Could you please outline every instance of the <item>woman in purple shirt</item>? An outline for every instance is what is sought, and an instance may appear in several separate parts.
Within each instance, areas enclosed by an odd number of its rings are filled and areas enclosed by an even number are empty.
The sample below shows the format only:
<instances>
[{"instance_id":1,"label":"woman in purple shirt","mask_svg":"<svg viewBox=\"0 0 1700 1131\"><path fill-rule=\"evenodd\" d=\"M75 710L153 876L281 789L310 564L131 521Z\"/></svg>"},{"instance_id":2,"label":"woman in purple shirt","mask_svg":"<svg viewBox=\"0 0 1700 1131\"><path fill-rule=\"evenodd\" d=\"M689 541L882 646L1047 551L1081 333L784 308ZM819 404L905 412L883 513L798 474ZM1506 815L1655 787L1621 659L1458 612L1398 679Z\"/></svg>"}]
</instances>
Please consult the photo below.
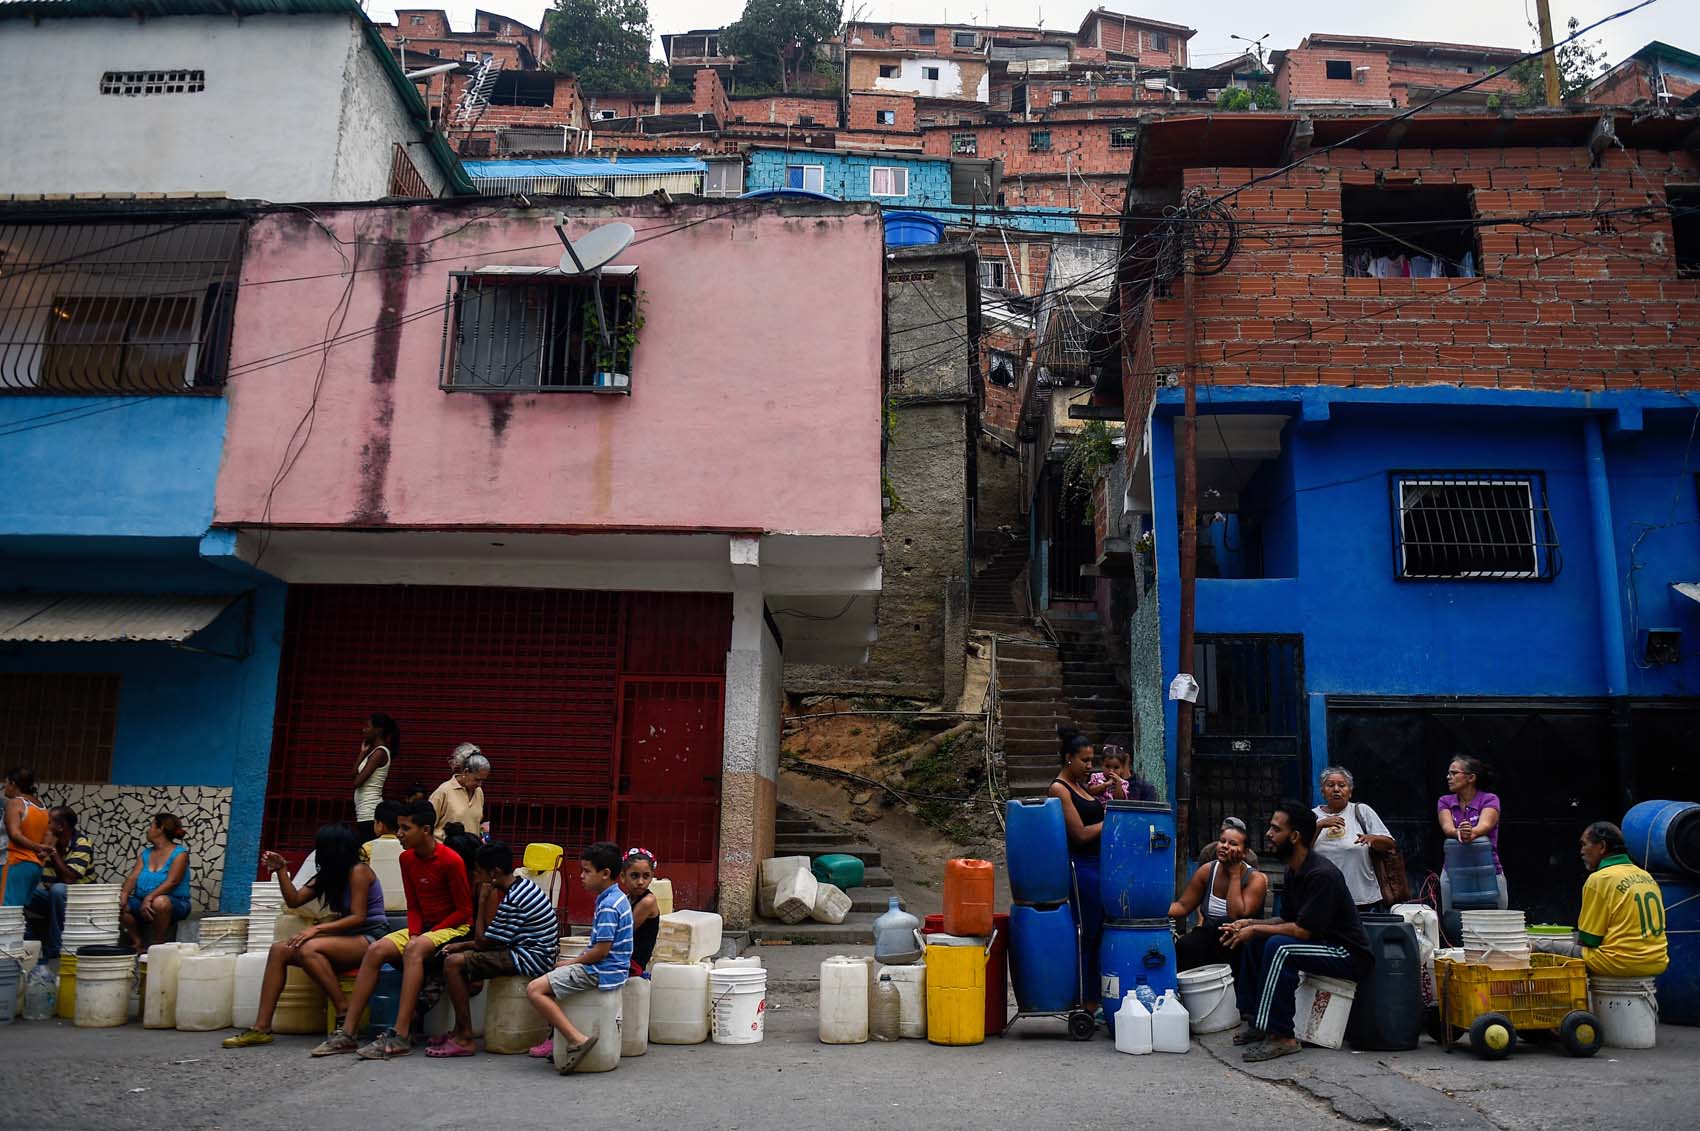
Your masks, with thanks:
<instances>
[{"instance_id":1,"label":"woman in purple shirt","mask_svg":"<svg viewBox=\"0 0 1700 1131\"><path fill-rule=\"evenodd\" d=\"M1498 909L1508 908L1508 890L1497 846L1502 803L1496 794L1479 790L1476 785L1484 767L1478 759L1460 755L1452 760L1447 771L1447 784L1454 791L1440 797L1437 804L1438 822L1444 836L1467 844L1484 835L1492 846L1498 893ZM1441 875L1442 907L1451 907L1450 875L1443 869Z\"/></svg>"}]
</instances>

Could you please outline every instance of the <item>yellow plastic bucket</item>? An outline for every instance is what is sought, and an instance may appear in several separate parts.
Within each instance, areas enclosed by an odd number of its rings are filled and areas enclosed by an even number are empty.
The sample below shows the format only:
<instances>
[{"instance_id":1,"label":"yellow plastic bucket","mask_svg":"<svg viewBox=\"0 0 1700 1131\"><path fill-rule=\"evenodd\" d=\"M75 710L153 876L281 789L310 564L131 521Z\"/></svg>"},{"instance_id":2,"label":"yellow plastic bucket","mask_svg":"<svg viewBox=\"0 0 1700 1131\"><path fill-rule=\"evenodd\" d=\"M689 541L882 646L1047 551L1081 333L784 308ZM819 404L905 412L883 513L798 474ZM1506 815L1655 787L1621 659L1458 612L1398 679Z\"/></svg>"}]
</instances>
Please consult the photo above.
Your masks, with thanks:
<instances>
[{"instance_id":1,"label":"yellow plastic bucket","mask_svg":"<svg viewBox=\"0 0 1700 1131\"><path fill-rule=\"evenodd\" d=\"M984 1042L986 1009L985 994L986 951L977 945L961 946L929 945L925 948L927 1039L930 1043L955 1046L980 1044Z\"/></svg>"},{"instance_id":2,"label":"yellow plastic bucket","mask_svg":"<svg viewBox=\"0 0 1700 1131\"><path fill-rule=\"evenodd\" d=\"M71 954L62 954L59 960L59 975L56 1014L59 1019L74 1020L75 1014L76 980L77 958Z\"/></svg>"}]
</instances>

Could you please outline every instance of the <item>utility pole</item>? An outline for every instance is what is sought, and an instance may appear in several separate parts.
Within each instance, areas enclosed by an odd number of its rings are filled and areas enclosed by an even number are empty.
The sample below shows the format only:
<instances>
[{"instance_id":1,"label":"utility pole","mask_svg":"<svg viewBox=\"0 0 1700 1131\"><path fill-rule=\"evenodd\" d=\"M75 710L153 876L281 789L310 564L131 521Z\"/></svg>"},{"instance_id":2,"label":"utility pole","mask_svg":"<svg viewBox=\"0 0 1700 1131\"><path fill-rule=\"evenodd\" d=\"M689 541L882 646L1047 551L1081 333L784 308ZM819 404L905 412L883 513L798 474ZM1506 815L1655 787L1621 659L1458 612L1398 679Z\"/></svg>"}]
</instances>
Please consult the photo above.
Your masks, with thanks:
<instances>
[{"instance_id":1,"label":"utility pole","mask_svg":"<svg viewBox=\"0 0 1700 1131\"><path fill-rule=\"evenodd\" d=\"M1193 667L1197 560L1197 355L1195 251L1191 232L1186 232L1182 282L1185 356L1184 375L1185 403L1179 439L1180 457L1180 537L1179 548L1180 614L1177 673L1190 673ZM1193 794L1192 756L1193 752L1194 703L1181 697L1177 703L1177 734L1176 851L1178 863L1188 861L1190 851L1190 823Z\"/></svg>"},{"instance_id":2,"label":"utility pole","mask_svg":"<svg viewBox=\"0 0 1700 1131\"><path fill-rule=\"evenodd\" d=\"M1555 107L1561 105L1560 79L1554 41L1549 0L1536 0L1539 35L1543 52L1542 58L1545 83L1545 99L1547 107Z\"/></svg>"}]
</instances>

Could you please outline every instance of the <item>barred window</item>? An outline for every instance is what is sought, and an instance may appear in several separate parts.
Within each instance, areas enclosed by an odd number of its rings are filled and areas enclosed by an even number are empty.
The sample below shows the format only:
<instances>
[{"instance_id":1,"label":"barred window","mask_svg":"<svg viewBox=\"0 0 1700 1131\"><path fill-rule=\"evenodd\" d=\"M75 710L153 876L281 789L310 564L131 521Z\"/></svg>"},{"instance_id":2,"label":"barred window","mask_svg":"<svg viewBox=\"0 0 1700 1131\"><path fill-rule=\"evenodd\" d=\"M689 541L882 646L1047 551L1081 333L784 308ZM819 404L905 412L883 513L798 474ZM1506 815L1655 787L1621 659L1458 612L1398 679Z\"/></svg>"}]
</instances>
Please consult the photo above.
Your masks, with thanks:
<instances>
[{"instance_id":1,"label":"barred window","mask_svg":"<svg viewBox=\"0 0 1700 1131\"><path fill-rule=\"evenodd\" d=\"M977 135L970 133L952 133L951 138L951 150L954 155L974 156L977 152Z\"/></svg>"},{"instance_id":2,"label":"barred window","mask_svg":"<svg viewBox=\"0 0 1700 1131\"><path fill-rule=\"evenodd\" d=\"M599 285L596 277L564 276L549 269L518 268L452 273L447 318L442 386L454 391L490 392L591 391L629 393L633 349L642 320L638 307L635 268L604 268Z\"/></svg>"},{"instance_id":3,"label":"barred window","mask_svg":"<svg viewBox=\"0 0 1700 1131\"><path fill-rule=\"evenodd\" d=\"M38 782L107 783L110 778L120 680L115 673L0 673L0 764L33 768Z\"/></svg>"},{"instance_id":4,"label":"barred window","mask_svg":"<svg viewBox=\"0 0 1700 1131\"><path fill-rule=\"evenodd\" d=\"M1562 567L1559 546L1545 492L1544 477L1537 473L1464 472L1413 472L1394 475L1395 531L1397 576L1409 579L1552 579Z\"/></svg>"},{"instance_id":5,"label":"barred window","mask_svg":"<svg viewBox=\"0 0 1700 1131\"><path fill-rule=\"evenodd\" d=\"M1052 138L1050 130L1035 130L1030 133L1029 140L1029 152L1050 152L1052 144Z\"/></svg>"},{"instance_id":6,"label":"barred window","mask_svg":"<svg viewBox=\"0 0 1700 1131\"><path fill-rule=\"evenodd\" d=\"M159 70L155 71L108 71L103 73L100 85L101 95L128 96L197 93L206 89L205 70Z\"/></svg>"},{"instance_id":7,"label":"barred window","mask_svg":"<svg viewBox=\"0 0 1700 1131\"><path fill-rule=\"evenodd\" d=\"M1133 148L1137 145L1138 129L1133 127L1125 127L1123 128L1112 128L1110 132L1110 145L1111 149Z\"/></svg>"}]
</instances>

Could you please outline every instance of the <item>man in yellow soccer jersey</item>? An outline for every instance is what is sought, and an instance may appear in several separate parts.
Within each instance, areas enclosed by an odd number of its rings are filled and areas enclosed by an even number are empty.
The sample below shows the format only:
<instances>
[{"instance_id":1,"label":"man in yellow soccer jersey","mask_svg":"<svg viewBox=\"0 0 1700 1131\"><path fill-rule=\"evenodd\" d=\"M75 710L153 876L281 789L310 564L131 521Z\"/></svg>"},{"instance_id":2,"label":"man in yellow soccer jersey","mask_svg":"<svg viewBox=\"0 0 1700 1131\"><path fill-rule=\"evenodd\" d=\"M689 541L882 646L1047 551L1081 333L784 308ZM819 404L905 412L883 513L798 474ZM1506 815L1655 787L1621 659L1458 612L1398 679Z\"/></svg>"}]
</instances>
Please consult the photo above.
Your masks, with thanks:
<instances>
[{"instance_id":1,"label":"man in yellow soccer jersey","mask_svg":"<svg viewBox=\"0 0 1700 1131\"><path fill-rule=\"evenodd\" d=\"M1647 978L1663 973L1669 963L1661 889L1651 875L1631 862L1620 827L1601 820L1588 826L1581 835L1580 857L1591 873L1584 886L1575 939L1535 939L1536 950L1583 958L1590 974L1618 978Z\"/></svg>"}]
</instances>

